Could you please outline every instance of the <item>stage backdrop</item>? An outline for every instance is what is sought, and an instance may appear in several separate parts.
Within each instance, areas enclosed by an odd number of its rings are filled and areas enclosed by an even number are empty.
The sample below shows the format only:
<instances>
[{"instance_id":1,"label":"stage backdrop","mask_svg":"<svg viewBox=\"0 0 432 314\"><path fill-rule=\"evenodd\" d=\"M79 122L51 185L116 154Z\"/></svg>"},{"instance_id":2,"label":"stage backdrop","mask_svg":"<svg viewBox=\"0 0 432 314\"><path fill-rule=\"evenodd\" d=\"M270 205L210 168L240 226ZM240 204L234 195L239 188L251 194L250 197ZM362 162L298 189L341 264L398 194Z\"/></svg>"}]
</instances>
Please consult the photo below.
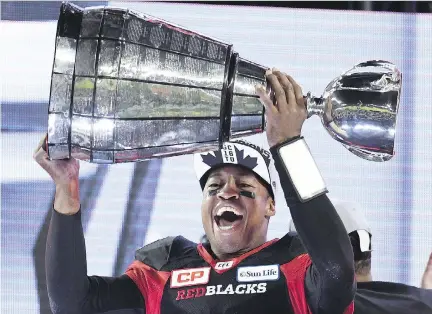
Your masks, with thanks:
<instances>
[{"instance_id":1,"label":"stage backdrop","mask_svg":"<svg viewBox=\"0 0 432 314\"><path fill-rule=\"evenodd\" d=\"M277 67L293 76L302 86L304 92L311 91L319 96L329 81L358 62L374 59L388 60L397 64L403 73L404 80L397 134L396 157L387 163L373 163L359 159L330 138L315 116L305 123L304 134L328 185L332 198L353 201L360 203L373 229L373 275L375 279L395 281L418 285L429 253L432 249L432 212L430 206L432 183L432 88L432 15L424 15L338 11L154 3L96 2L139 10L234 44L240 55L264 65ZM59 2L3 2L1 4L0 58L2 129L1 140L1 314L50 313L46 293L44 263L45 240L54 190L49 177L32 161L32 152L47 127L47 107ZM89 274L120 275L132 260L136 248L162 237L180 234L197 242L203 233L200 215L200 189L193 172L191 155L134 164L100 165L81 163L81 195ZM281 236L287 231L290 215L279 189L277 196L277 215L271 221L270 238ZM265 144L264 136L256 136L251 139L256 143ZM88 2L80 2L80 6L88 6Z\"/></svg>"}]
</instances>

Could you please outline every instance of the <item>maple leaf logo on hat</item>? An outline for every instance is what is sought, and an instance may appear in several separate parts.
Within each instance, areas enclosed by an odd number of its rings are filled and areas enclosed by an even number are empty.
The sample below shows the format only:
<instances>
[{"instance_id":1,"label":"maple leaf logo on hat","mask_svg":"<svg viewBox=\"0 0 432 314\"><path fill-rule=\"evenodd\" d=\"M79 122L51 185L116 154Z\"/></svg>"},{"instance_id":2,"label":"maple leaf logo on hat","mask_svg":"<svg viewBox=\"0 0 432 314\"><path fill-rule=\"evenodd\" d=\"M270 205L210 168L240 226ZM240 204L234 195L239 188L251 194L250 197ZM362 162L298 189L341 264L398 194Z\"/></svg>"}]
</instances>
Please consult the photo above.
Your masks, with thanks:
<instances>
[{"instance_id":1,"label":"maple leaf logo on hat","mask_svg":"<svg viewBox=\"0 0 432 314\"><path fill-rule=\"evenodd\" d=\"M241 140L236 140L235 143L243 144L244 145L252 148L259 152L262 157L263 157L268 168L270 164L270 152L266 150L259 146L247 141L243 140L239 139Z\"/></svg>"},{"instance_id":2,"label":"maple leaf logo on hat","mask_svg":"<svg viewBox=\"0 0 432 314\"><path fill-rule=\"evenodd\" d=\"M215 156L214 157L211 153L203 154L201 156L203 163L207 164L208 166L212 167L215 165L223 163L223 160L221 151L220 150L214 152Z\"/></svg>"},{"instance_id":3,"label":"maple leaf logo on hat","mask_svg":"<svg viewBox=\"0 0 432 314\"><path fill-rule=\"evenodd\" d=\"M247 156L245 158L244 154L244 150L239 150L236 146L235 149L237 157L238 164L240 164L246 166L251 169L253 169L258 165L257 161L259 160L255 157Z\"/></svg>"},{"instance_id":4,"label":"maple leaf logo on hat","mask_svg":"<svg viewBox=\"0 0 432 314\"><path fill-rule=\"evenodd\" d=\"M244 156L244 150L240 150L236 147L235 146L235 151L237 159L237 164L245 166L250 169L253 170L258 164L258 159L255 157L248 156ZM211 153L203 154L201 155L203 163L207 164L210 167L224 163L224 160L222 154L222 150L217 150L219 151L214 151L215 156L214 157Z\"/></svg>"}]
</instances>

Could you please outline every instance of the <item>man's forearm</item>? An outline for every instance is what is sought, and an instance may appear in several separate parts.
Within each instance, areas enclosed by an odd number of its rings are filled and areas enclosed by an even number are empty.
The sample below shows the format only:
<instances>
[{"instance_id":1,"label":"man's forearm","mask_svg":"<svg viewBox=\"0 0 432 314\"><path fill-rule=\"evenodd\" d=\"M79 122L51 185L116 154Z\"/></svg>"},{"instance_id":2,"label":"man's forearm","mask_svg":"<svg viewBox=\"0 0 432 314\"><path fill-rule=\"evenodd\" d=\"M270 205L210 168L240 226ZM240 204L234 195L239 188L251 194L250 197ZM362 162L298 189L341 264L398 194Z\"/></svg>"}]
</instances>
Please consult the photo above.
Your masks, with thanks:
<instances>
[{"instance_id":1,"label":"man's forearm","mask_svg":"<svg viewBox=\"0 0 432 314\"><path fill-rule=\"evenodd\" d=\"M79 186L79 180L73 180L67 184L61 185L56 185L55 199L54 204L54 209L61 214L70 215L76 214L80 209Z\"/></svg>"},{"instance_id":2,"label":"man's forearm","mask_svg":"<svg viewBox=\"0 0 432 314\"><path fill-rule=\"evenodd\" d=\"M144 302L141 293L133 281L126 275L115 277L87 276L86 251L80 211L73 215L64 215L53 210L47 239L46 258L46 268L48 293L52 310L55 314L71 313L90 314L122 309L127 313L125 309L140 309L140 313L144 313Z\"/></svg>"},{"instance_id":3,"label":"man's forearm","mask_svg":"<svg viewBox=\"0 0 432 314\"><path fill-rule=\"evenodd\" d=\"M81 211L73 215L63 215L53 210L47 238L46 253L46 268L48 293L52 309L54 313L58 313L69 312L76 308L78 310L89 290L89 281L87 277L87 271L85 245L81 221ZM69 309L65 312L63 309Z\"/></svg>"},{"instance_id":4,"label":"man's forearm","mask_svg":"<svg viewBox=\"0 0 432 314\"><path fill-rule=\"evenodd\" d=\"M351 246L346 230L333 205L325 194L312 199L306 202L302 203L299 199L281 158L275 148L271 149L277 172L278 170L281 185L297 231L302 241L312 260L314 269L317 275L318 295L316 299L317 304L312 308L329 308L330 305L325 304L327 299L319 297L324 293L327 296L333 292L337 291L339 295L334 295L333 298L340 298L340 305L346 307L352 300L354 293L354 269L353 254ZM334 299L330 302L333 304L338 303Z\"/></svg>"}]
</instances>

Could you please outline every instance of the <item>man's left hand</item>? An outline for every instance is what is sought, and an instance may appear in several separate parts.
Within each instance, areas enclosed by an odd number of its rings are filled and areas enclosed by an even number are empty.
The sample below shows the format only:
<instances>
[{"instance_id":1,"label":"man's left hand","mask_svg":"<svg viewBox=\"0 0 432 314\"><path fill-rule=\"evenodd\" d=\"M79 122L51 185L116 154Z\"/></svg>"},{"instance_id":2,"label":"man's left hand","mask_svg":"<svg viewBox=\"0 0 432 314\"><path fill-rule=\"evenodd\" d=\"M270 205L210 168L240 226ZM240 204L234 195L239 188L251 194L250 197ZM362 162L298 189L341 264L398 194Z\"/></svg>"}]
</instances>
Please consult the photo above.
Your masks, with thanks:
<instances>
[{"instance_id":1,"label":"man's left hand","mask_svg":"<svg viewBox=\"0 0 432 314\"><path fill-rule=\"evenodd\" d=\"M265 107L266 117L266 131L268 143L270 147L282 143L291 138L301 135L302 126L307 117L305 102L301 88L292 77L274 68L266 72L266 78L270 85L275 97L275 104L266 92L263 86L257 86L256 91L262 103Z\"/></svg>"}]
</instances>

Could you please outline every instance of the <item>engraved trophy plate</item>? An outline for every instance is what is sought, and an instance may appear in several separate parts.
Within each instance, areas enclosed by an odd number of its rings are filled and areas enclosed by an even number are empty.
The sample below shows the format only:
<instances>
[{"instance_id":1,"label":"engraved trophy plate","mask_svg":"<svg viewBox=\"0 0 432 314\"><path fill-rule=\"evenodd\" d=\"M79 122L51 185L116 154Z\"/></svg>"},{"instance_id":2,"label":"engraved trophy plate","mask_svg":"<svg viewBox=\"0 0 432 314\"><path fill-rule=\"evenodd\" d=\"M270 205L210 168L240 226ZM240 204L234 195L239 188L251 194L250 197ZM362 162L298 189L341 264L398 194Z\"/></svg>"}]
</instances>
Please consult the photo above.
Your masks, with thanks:
<instances>
[{"instance_id":1,"label":"engraved trophy plate","mask_svg":"<svg viewBox=\"0 0 432 314\"><path fill-rule=\"evenodd\" d=\"M215 150L221 147L226 140L260 133L265 130L264 108L255 92L255 85L260 84L266 87L265 72L268 68L240 57L229 44L148 15L127 9L99 6L84 9L65 2L61 7L57 28L48 115L47 151L51 159L75 158L95 163L111 163L128 162ZM359 64L335 79L329 84L320 98L312 97L309 92L305 99L309 117L315 114L319 115L324 126L331 136L355 155L370 161L387 161L394 155L394 141L402 78L401 73L392 63L385 61L368 61Z\"/></svg>"},{"instance_id":2,"label":"engraved trophy plate","mask_svg":"<svg viewBox=\"0 0 432 314\"><path fill-rule=\"evenodd\" d=\"M255 134L258 132L263 132L265 123L264 116L264 108L256 94L255 89L255 85L260 84L266 86L265 73L268 68L262 66L241 58L238 58L237 65L235 69L233 88L232 96L231 115L230 138L237 138Z\"/></svg>"}]
</instances>

